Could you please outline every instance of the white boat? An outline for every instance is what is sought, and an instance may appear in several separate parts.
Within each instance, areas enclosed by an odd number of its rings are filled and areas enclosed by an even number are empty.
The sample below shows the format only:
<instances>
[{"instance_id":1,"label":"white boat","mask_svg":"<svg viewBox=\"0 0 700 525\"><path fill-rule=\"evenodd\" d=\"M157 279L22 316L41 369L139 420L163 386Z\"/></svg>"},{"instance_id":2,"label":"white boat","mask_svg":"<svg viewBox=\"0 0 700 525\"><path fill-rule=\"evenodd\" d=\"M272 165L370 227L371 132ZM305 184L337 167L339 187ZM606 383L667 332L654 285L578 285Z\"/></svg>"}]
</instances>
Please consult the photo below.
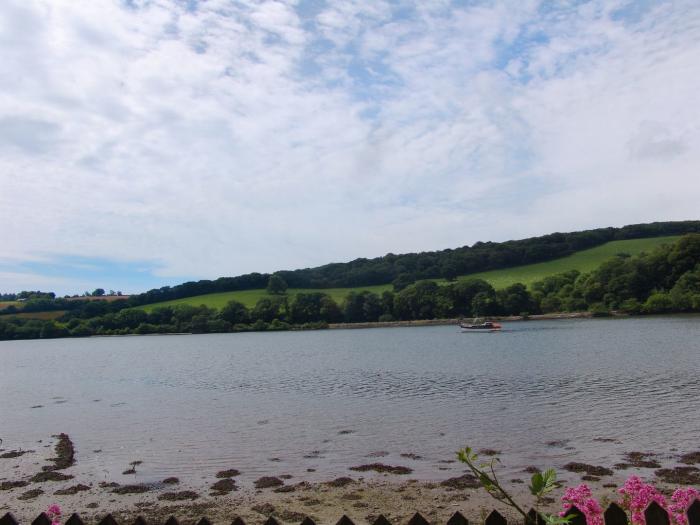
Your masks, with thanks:
<instances>
[{"instance_id":1,"label":"white boat","mask_svg":"<svg viewBox=\"0 0 700 525\"><path fill-rule=\"evenodd\" d=\"M500 331L502 327L499 323L494 322L485 320L480 318L474 318L472 323L468 323L461 321L459 323L460 327L462 328L463 332L493 332Z\"/></svg>"}]
</instances>

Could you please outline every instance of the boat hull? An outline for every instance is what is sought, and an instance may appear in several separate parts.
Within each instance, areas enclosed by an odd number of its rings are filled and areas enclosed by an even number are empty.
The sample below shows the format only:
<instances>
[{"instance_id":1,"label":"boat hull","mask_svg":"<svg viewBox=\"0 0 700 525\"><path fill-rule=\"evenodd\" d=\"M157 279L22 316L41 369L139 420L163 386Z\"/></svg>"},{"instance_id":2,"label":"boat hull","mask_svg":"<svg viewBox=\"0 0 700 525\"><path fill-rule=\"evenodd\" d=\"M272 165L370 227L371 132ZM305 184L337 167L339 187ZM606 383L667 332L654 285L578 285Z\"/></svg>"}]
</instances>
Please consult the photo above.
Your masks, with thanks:
<instances>
[{"instance_id":1,"label":"boat hull","mask_svg":"<svg viewBox=\"0 0 700 525\"><path fill-rule=\"evenodd\" d=\"M491 332L500 331L502 326L498 323L488 321L484 323L472 324L460 323L460 328L461 326L463 332Z\"/></svg>"}]
</instances>

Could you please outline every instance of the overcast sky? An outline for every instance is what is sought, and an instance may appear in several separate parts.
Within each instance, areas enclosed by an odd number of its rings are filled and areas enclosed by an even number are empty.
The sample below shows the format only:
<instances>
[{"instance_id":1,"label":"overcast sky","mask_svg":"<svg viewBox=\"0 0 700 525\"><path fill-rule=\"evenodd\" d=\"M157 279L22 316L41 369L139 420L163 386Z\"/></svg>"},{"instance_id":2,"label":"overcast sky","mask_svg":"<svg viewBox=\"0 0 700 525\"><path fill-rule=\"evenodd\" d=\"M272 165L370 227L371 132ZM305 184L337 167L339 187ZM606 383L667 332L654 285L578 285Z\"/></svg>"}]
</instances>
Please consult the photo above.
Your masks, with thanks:
<instances>
[{"instance_id":1,"label":"overcast sky","mask_svg":"<svg viewBox=\"0 0 700 525\"><path fill-rule=\"evenodd\" d=\"M0 13L0 292L34 288L75 294L98 286L132 292L187 280L311 266L356 258L461 246L481 240L503 240L550 233L658 220L700 219L700 1L453 1L305 0L282 2L163 0L1 0Z\"/></svg>"}]
</instances>

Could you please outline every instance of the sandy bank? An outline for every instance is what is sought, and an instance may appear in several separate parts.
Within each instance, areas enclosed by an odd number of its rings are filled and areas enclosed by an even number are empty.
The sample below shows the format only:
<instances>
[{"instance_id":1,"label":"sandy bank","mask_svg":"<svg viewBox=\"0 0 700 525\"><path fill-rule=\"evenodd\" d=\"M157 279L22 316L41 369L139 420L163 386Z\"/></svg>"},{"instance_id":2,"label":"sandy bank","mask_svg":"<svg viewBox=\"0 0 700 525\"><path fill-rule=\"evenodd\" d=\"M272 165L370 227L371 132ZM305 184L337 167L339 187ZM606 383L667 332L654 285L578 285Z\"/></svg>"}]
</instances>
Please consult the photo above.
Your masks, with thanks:
<instances>
[{"instance_id":1,"label":"sandy bank","mask_svg":"<svg viewBox=\"0 0 700 525\"><path fill-rule=\"evenodd\" d=\"M473 522L480 522L494 509L520 522L510 509L488 496L473 478L464 475L465 470L460 468L450 478L439 481L417 481L409 473L390 468L386 474L366 473L350 468L347 476L314 483L305 481L303 472L276 477L266 476L254 482L237 481L241 473L234 469L208 474L204 472L192 479L171 477L154 483L117 484L107 479L97 482L94 477L81 479L73 462L73 452L63 436L54 436L53 447L28 451L4 451L0 461L0 515L11 511L22 524L28 524L51 504L58 503L67 514L76 512L88 522L96 522L110 512L122 523L131 523L139 514L152 524L162 523L172 514L184 524L193 523L204 515L215 523L229 523L240 515L248 524L262 523L270 514L282 522L299 524L306 515L320 524L334 524L345 513L358 524L372 522L381 514L396 524L405 523L417 510L434 524L444 524L457 510ZM657 486L667 493L674 487L657 474L665 456L647 453L628 453L625 462L605 467L575 463L567 464L558 477L564 486L573 486L585 481L604 507L617 499L616 488L631 474L639 474L648 479L654 479ZM532 466L504 479L517 499L527 505L531 502L526 486ZM692 484L700 480L700 451L672 457L674 463L680 462L692 478ZM544 508L552 512L560 509L559 499L563 493L562 486ZM365 469L382 471L376 462ZM53 476L37 477L41 472L51 472ZM52 449L59 457L53 458Z\"/></svg>"}]
</instances>

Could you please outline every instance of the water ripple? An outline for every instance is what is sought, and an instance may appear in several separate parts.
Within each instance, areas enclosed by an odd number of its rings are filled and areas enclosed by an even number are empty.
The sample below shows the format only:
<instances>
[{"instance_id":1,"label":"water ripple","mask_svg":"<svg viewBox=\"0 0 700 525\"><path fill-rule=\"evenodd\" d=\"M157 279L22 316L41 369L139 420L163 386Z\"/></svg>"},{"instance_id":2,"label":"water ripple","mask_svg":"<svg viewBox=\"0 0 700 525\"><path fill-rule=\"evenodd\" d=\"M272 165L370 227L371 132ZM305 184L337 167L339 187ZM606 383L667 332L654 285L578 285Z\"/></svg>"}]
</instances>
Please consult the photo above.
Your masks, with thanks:
<instances>
[{"instance_id":1,"label":"water ripple","mask_svg":"<svg viewBox=\"0 0 700 525\"><path fill-rule=\"evenodd\" d=\"M62 429L74 436L83 469L117 480L130 461L143 460L139 477L191 474L199 477L222 468L239 468L251 476L259 473L304 472L312 466L320 477L341 474L375 450L388 450L387 462L401 462L400 452L414 452L431 460L415 465L417 477L437 476L435 465L467 441L504 449L506 462L512 466L532 464L534 458L562 463L572 459L616 463L624 450L695 449L700 426L698 412L700 356L700 317L591 322L570 321L512 324L506 333L471 338L449 327L263 334L114 338L0 343L0 416L6 441L25 447ZM545 448L545 441L568 439L573 450ZM620 439L624 444L601 444L596 437ZM52 410L31 410L35 405L51 406ZM67 401L56 406L51 399L59 397Z\"/></svg>"}]
</instances>

